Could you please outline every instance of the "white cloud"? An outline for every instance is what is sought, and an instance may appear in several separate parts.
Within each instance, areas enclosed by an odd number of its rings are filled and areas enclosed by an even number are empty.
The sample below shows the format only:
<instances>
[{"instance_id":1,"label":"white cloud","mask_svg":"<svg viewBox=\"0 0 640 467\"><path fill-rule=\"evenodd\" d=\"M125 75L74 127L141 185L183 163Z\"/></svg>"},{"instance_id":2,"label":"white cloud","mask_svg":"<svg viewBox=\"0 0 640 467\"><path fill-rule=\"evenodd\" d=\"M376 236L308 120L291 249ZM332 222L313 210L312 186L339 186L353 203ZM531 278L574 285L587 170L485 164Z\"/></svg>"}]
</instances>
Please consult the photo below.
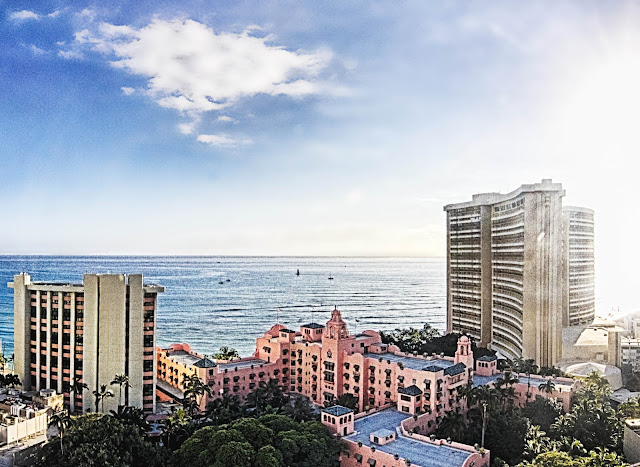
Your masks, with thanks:
<instances>
[{"instance_id":1,"label":"white cloud","mask_svg":"<svg viewBox=\"0 0 640 467\"><path fill-rule=\"evenodd\" d=\"M222 115L217 118L217 121L224 122L233 122L237 121L235 119L231 117L226 115Z\"/></svg>"},{"instance_id":2,"label":"white cloud","mask_svg":"<svg viewBox=\"0 0 640 467\"><path fill-rule=\"evenodd\" d=\"M224 134L216 135L210 135L202 134L197 136L197 141L207 144L217 146L219 146L234 147L232 146L251 144L253 141L249 139L234 139Z\"/></svg>"},{"instance_id":3,"label":"white cloud","mask_svg":"<svg viewBox=\"0 0 640 467\"><path fill-rule=\"evenodd\" d=\"M134 93L135 91L135 89L131 87L121 87L121 89L125 95L130 95Z\"/></svg>"},{"instance_id":4,"label":"white cloud","mask_svg":"<svg viewBox=\"0 0 640 467\"><path fill-rule=\"evenodd\" d=\"M70 60L71 59L82 59L83 57L82 53L74 50L64 51L65 50L60 50L57 55L62 58Z\"/></svg>"},{"instance_id":5,"label":"white cloud","mask_svg":"<svg viewBox=\"0 0 640 467\"><path fill-rule=\"evenodd\" d=\"M39 20L41 16L32 11L28 10L22 10L20 11L14 12L9 15L9 18L14 21L19 22L27 20Z\"/></svg>"},{"instance_id":6,"label":"white cloud","mask_svg":"<svg viewBox=\"0 0 640 467\"><path fill-rule=\"evenodd\" d=\"M30 44L29 48L34 55L43 55L47 53L47 51L38 47L34 44Z\"/></svg>"},{"instance_id":7,"label":"white cloud","mask_svg":"<svg viewBox=\"0 0 640 467\"><path fill-rule=\"evenodd\" d=\"M185 112L192 116L227 108L242 98L258 94L283 95L298 98L315 94L328 94L332 92L332 85L323 81L321 76L332 59L332 53L326 49L308 52L293 51L272 44L273 36L259 37L253 34L260 29L252 25L240 33L217 32L203 24L191 20L155 21L139 29L130 26L101 23L98 27L77 32L71 50L86 49L113 57L112 66L147 78L148 93L160 106ZM181 123L178 128L185 134L193 133L193 124ZM230 117L222 116L218 121L233 121Z\"/></svg>"},{"instance_id":8,"label":"white cloud","mask_svg":"<svg viewBox=\"0 0 640 467\"><path fill-rule=\"evenodd\" d=\"M23 10L14 12L9 15L9 19L15 22L20 22L28 20L35 20L37 21L43 18L55 18L59 16L62 12L62 10L56 10L51 13L45 15L41 15L32 11L28 10Z\"/></svg>"}]
</instances>

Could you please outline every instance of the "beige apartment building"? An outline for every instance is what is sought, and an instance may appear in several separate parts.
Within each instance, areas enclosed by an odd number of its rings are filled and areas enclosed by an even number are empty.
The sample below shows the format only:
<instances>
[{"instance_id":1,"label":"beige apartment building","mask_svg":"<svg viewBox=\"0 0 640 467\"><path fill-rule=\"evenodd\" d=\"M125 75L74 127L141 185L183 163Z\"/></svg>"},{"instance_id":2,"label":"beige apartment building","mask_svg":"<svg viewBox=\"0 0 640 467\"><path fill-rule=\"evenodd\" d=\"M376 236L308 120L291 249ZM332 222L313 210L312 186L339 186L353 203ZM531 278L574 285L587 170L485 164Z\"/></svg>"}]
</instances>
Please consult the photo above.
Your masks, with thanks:
<instances>
[{"instance_id":1,"label":"beige apartment building","mask_svg":"<svg viewBox=\"0 0 640 467\"><path fill-rule=\"evenodd\" d=\"M509 194L487 193L474 195L471 201L444 206L447 216L447 331L467 334L482 346L489 347L509 358L521 357L535 360L539 366L550 366L560 361L562 353L562 329L564 324L585 322L593 312L592 302L587 302L585 295L593 296L593 262L582 261L582 254L593 254L593 211L573 208L563 212L562 201L565 192L561 184L546 179L539 183L523 185ZM591 214L591 230L588 245L583 245L582 227L589 221L583 218ZM573 290L573 302L569 301L569 290ZM590 281L586 287L583 281Z\"/></svg>"},{"instance_id":2,"label":"beige apartment building","mask_svg":"<svg viewBox=\"0 0 640 467\"><path fill-rule=\"evenodd\" d=\"M155 339L157 295L165 290L162 286L143 284L143 275L103 274L84 274L83 284L32 282L29 274L21 273L8 285L14 289L14 367L26 390L54 389L64 394L66 406L75 414L95 409L93 392L103 384L109 385L116 374L128 374L131 386L123 391L123 403L142 408L147 412L155 412L156 366ZM119 388L111 387L117 397L104 400L104 411L117 409ZM74 379L89 385L81 394L68 389Z\"/></svg>"},{"instance_id":3,"label":"beige apartment building","mask_svg":"<svg viewBox=\"0 0 640 467\"><path fill-rule=\"evenodd\" d=\"M567 290L565 297L565 316L563 320L564 326L590 325L595 319L595 272L594 249L594 211L586 208L568 206L563 208L564 245L566 258L565 265L565 278Z\"/></svg>"}]
</instances>

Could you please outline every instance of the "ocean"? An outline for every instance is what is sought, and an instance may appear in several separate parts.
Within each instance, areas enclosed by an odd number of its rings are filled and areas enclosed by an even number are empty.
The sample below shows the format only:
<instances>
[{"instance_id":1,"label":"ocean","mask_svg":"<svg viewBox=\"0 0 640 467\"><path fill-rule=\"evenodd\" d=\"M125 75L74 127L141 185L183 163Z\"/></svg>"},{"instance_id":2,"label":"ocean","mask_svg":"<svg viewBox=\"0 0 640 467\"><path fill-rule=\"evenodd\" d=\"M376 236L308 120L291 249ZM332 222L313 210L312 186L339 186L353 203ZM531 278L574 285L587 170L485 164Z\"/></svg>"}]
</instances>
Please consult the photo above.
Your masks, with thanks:
<instances>
[{"instance_id":1,"label":"ocean","mask_svg":"<svg viewBox=\"0 0 640 467\"><path fill-rule=\"evenodd\" d=\"M0 334L4 353L11 354L13 347L13 290L6 286L18 272L28 272L33 281L67 281L80 284L84 273L143 273L145 282L163 285L167 290L159 296L157 318L157 342L161 347L176 342L187 342L199 353L212 354L222 346L234 347L243 357L252 354L255 349L255 340L277 321L295 330L301 325L312 321L323 323L329 319L331 310L337 305L352 332L368 329L385 330L409 326L420 327L427 322L443 332L446 326L446 262L440 258L287 257L227 257L71 256L0 256Z\"/></svg>"}]
</instances>

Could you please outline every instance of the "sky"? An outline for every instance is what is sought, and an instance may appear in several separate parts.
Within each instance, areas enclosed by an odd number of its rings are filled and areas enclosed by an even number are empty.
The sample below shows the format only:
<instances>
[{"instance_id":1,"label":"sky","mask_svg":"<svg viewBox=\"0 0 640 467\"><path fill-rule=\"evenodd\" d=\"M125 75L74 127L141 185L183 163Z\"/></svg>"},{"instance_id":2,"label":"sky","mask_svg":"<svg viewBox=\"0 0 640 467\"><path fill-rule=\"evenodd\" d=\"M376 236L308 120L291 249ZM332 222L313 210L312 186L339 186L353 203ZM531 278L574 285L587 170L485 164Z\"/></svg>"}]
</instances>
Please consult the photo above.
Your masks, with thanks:
<instances>
[{"instance_id":1,"label":"sky","mask_svg":"<svg viewBox=\"0 0 640 467\"><path fill-rule=\"evenodd\" d=\"M510 192L522 184L550 178L567 189L564 203L596 210L596 271L600 313L613 308L640 309L640 299L636 297L640 191L638 177L640 87L640 5L636 2L609 2L279 1L21 2L0 0L0 195L1 205L0 254L352 255L444 257L445 251L445 204L466 201L476 192Z\"/></svg>"}]
</instances>

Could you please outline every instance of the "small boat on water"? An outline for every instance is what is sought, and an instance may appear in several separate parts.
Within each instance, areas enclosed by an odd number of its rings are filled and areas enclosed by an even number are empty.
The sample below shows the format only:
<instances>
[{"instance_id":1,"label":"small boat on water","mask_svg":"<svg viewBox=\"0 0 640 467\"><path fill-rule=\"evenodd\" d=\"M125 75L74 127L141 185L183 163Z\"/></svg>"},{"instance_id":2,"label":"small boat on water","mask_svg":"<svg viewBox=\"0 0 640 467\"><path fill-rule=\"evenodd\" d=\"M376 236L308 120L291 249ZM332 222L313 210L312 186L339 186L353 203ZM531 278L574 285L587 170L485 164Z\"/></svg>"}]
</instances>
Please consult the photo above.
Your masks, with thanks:
<instances>
[{"instance_id":1,"label":"small boat on water","mask_svg":"<svg viewBox=\"0 0 640 467\"><path fill-rule=\"evenodd\" d=\"M328 280L333 280L333 278L331 274L330 275L328 278Z\"/></svg>"},{"instance_id":2,"label":"small boat on water","mask_svg":"<svg viewBox=\"0 0 640 467\"><path fill-rule=\"evenodd\" d=\"M298 270L297 268L296 276L299 276L300 274L299 268Z\"/></svg>"}]
</instances>

